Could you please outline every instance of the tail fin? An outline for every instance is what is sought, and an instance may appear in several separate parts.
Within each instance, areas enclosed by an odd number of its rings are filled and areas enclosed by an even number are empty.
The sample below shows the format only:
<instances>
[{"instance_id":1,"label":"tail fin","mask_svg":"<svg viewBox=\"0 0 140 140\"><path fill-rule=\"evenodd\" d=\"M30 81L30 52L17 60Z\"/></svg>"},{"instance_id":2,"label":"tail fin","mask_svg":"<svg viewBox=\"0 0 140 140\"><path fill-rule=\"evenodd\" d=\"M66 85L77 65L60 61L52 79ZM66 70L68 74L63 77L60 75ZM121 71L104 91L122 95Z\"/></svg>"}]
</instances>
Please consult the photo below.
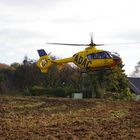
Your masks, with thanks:
<instances>
[{"instance_id":1,"label":"tail fin","mask_svg":"<svg viewBox=\"0 0 140 140\"><path fill-rule=\"evenodd\" d=\"M40 57L47 55L47 54L44 49L39 49L41 50L37 50Z\"/></svg>"},{"instance_id":2,"label":"tail fin","mask_svg":"<svg viewBox=\"0 0 140 140\"><path fill-rule=\"evenodd\" d=\"M40 72L47 73L48 70L52 65L53 64L50 57L48 56L44 49L39 49L41 50L37 50L40 57L41 58L37 61L36 65L37 63L37 67L42 71Z\"/></svg>"}]
</instances>

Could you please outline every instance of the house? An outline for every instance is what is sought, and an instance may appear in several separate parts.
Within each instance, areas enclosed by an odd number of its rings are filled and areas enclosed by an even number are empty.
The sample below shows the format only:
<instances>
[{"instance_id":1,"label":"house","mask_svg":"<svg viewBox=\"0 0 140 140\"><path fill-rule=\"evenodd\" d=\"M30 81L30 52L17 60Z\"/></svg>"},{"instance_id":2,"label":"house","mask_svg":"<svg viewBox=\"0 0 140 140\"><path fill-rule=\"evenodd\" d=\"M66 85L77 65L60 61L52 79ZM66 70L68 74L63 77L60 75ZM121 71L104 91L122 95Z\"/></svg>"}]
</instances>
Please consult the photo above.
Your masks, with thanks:
<instances>
[{"instance_id":1,"label":"house","mask_svg":"<svg viewBox=\"0 0 140 140\"><path fill-rule=\"evenodd\" d=\"M140 76L139 78L137 77L129 77L128 76L129 84L131 91L138 95L140 95Z\"/></svg>"}]
</instances>

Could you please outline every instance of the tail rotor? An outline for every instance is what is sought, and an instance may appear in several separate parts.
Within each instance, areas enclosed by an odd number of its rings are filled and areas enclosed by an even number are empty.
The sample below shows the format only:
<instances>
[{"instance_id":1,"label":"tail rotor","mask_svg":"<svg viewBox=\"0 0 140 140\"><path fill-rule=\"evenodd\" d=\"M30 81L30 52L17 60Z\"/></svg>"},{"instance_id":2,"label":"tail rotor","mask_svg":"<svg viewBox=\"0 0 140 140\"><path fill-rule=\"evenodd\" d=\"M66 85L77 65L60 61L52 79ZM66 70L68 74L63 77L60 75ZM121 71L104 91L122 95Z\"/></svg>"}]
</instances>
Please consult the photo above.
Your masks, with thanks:
<instances>
[{"instance_id":1,"label":"tail rotor","mask_svg":"<svg viewBox=\"0 0 140 140\"><path fill-rule=\"evenodd\" d=\"M37 61L36 66L37 64L37 67L42 71L40 72L47 73L48 70L52 65L53 64L50 57L48 56L44 49L39 49L41 50L37 50L40 57L41 58Z\"/></svg>"}]
</instances>

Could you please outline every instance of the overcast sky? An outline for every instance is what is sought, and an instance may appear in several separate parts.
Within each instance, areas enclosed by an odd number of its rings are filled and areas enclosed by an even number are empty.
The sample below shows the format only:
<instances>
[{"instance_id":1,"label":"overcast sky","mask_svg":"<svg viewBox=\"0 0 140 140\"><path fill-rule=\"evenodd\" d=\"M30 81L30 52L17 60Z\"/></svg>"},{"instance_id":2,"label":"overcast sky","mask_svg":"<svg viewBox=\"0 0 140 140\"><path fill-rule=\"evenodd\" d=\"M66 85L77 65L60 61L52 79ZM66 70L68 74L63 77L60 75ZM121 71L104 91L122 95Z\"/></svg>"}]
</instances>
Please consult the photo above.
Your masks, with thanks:
<instances>
[{"instance_id":1,"label":"overcast sky","mask_svg":"<svg viewBox=\"0 0 140 140\"><path fill-rule=\"evenodd\" d=\"M48 52L52 52L52 54L57 56L61 58L66 57L72 56L76 52L84 49L84 47L64 46L51 46L46 44L46 42L53 42L76 43L89 43L90 40L89 35L92 31L94 34L94 39L95 43L119 43L140 42L140 0L0 0L0 62L10 64L14 62L18 62L21 63L26 54L30 59L39 59L38 55L36 51L38 49L44 48ZM130 45L121 45L104 46L100 47L101 49L118 52L121 56L125 65L126 74L130 74L134 69L134 67L139 60L140 62L140 44L132 44Z\"/></svg>"}]
</instances>

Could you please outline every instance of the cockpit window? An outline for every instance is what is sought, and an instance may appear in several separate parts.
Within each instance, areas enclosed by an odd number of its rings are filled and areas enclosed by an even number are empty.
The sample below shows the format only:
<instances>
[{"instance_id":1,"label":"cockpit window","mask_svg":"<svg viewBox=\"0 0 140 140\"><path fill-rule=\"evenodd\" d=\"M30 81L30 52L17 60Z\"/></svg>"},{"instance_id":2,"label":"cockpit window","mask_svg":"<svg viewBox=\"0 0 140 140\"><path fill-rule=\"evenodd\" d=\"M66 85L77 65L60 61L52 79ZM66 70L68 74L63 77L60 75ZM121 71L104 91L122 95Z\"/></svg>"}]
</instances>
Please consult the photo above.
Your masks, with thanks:
<instances>
[{"instance_id":1,"label":"cockpit window","mask_svg":"<svg viewBox=\"0 0 140 140\"><path fill-rule=\"evenodd\" d=\"M116 56L120 57L120 55L118 53L114 52L109 52L111 56Z\"/></svg>"},{"instance_id":2,"label":"cockpit window","mask_svg":"<svg viewBox=\"0 0 140 140\"><path fill-rule=\"evenodd\" d=\"M120 58L120 55L118 53L114 52L109 52L110 56L114 59L116 59Z\"/></svg>"},{"instance_id":3,"label":"cockpit window","mask_svg":"<svg viewBox=\"0 0 140 140\"><path fill-rule=\"evenodd\" d=\"M110 55L106 52L96 52L98 53L94 53L87 55L87 58L91 60L92 59L105 59L110 58Z\"/></svg>"}]
</instances>

